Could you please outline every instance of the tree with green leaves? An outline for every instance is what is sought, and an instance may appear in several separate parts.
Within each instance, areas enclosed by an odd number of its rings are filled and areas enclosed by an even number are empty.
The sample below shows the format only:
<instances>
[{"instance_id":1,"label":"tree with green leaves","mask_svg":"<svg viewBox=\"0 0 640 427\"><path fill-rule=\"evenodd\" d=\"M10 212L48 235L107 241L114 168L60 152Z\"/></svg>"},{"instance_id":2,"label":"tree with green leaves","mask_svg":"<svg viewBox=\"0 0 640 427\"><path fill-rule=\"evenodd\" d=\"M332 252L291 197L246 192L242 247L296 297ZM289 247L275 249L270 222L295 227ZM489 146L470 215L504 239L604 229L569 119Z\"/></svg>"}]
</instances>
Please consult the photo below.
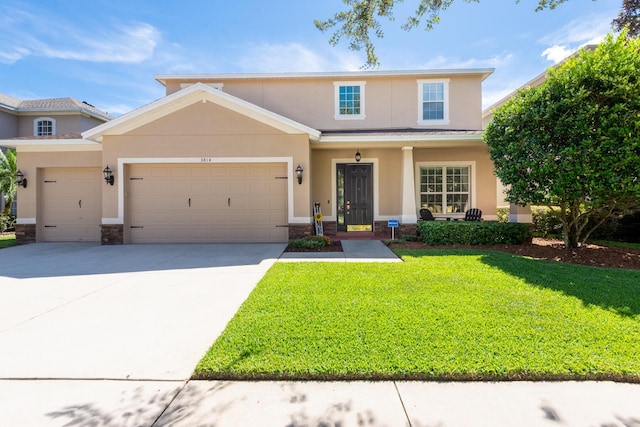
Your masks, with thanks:
<instances>
[{"instance_id":1,"label":"tree with green leaves","mask_svg":"<svg viewBox=\"0 0 640 427\"><path fill-rule=\"evenodd\" d=\"M319 30L324 32L333 29L333 33L329 40L330 44L336 46L343 38L348 40L350 49L358 51L364 49L367 57L365 68L372 68L380 65L375 50L375 46L371 36L382 38L384 34L380 18L394 21L393 9L403 0L343 0L349 9L335 13L332 18L324 20L316 20L315 25ZM415 12L409 16L401 27L407 31L423 24L426 30L431 30L440 20L440 14L453 4L454 0L418 0ZM568 0L538 0L536 11L547 9L553 9ZM478 3L481 0L463 0L468 3L474 2ZM515 0L517 4L520 0Z\"/></svg>"},{"instance_id":2,"label":"tree with green leaves","mask_svg":"<svg viewBox=\"0 0 640 427\"><path fill-rule=\"evenodd\" d=\"M628 36L636 36L640 34L640 0L623 0L622 9L618 17L613 21L614 27L619 30L628 29Z\"/></svg>"},{"instance_id":3,"label":"tree with green leaves","mask_svg":"<svg viewBox=\"0 0 640 427\"><path fill-rule=\"evenodd\" d=\"M16 154L14 150L7 150L6 154L0 150L0 193L4 194L5 202L5 206L3 212L0 213L5 216L9 214L13 200L16 194L17 188L15 179L17 171Z\"/></svg>"},{"instance_id":4,"label":"tree with green leaves","mask_svg":"<svg viewBox=\"0 0 640 427\"><path fill-rule=\"evenodd\" d=\"M507 187L507 198L512 203L523 205L529 204L559 208L566 247L576 247L584 243L592 232L604 223L614 212L638 205L640 198L640 38L629 38L624 30L619 36L608 35L604 41L593 50L583 49L556 68L548 70L547 79L539 86L522 89L509 101L494 112L493 121L487 126L484 135L497 176Z\"/></svg>"}]
</instances>

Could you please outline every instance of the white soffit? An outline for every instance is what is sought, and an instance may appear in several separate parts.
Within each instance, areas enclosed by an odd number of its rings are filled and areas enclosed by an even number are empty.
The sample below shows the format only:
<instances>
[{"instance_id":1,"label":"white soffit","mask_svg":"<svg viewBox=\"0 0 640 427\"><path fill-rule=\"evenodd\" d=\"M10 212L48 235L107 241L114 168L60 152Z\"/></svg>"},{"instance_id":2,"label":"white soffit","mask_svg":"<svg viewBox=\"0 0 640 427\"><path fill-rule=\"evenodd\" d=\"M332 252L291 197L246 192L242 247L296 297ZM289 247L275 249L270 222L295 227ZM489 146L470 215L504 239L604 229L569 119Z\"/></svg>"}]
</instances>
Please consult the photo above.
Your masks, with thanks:
<instances>
[{"instance_id":1,"label":"white soffit","mask_svg":"<svg viewBox=\"0 0 640 427\"><path fill-rule=\"evenodd\" d=\"M311 139L317 139L321 136L319 131L277 114L233 96L202 83L197 83L149 104L82 133L83 138L102 142L104 135L121 135L174 112L198 102L211 102L255 120L290 134L297 134L301 133L308 134Z\"/></svg>"},{"instance_id":2,"label":"white soffit","mask_svg":"<svg viewBox=\"0 0 640 427\"><path fill-rule=\"evenodd\" d=\"M102 145L96 142L83 139L62 139L58 140L54 139L36 139L32 140L24 139L15 139L13 140L0 140L0 146L15 148L22 152L45 152L68 151L102 151Z\"/></svg>"}]
</instances>

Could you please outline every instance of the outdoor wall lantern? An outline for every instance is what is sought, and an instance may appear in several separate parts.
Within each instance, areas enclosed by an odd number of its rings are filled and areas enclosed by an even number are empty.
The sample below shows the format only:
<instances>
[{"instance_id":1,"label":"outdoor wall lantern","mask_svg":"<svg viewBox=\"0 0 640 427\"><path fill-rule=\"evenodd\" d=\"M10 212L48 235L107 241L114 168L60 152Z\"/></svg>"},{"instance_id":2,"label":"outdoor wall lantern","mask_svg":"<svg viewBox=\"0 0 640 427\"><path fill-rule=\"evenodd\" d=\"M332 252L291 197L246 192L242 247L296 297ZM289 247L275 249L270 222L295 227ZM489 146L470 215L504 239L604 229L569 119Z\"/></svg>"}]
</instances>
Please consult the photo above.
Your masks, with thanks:
<instances>
[{"instance_id":1,"label":"outdoor wall lantern","mask_svg":"<svg viewBox=\"0 0 640 427\"><path fill-rule=\"evenodd\" d=\"M355 160L356 162L360 162L361 158L361 154L358 149L357 152L355 154Z\"/></svg>"},{"instance_id":2,"label":"outdoor wall lantern","mask_svg":"<svg viewBox=\"0 0 640 427\"><path fill-rule=\"evenodd\" d=\"M112 170L110 169L108 165L107 165L103 171L104 178L106 183L112 185L113 187L114 183L114 178Z\"/></svg>"},{"instance_id":3,"label":"outdoor wall lantern","mask_svg":"<svg viewBox=\"0 0 640 427\"><path fill-rule=\"evenodd\" d=\"M299 163L297 167L295 170L297 176L298 184L301 184L302 182L302 177L303 169Z\"/></svg>"},{"instance_id":4,"label":"outdoor wall lantern","mask_svg":"<svg viewBox=\"0 0 640 427\"><path fill-rule=\"evenodd\" d=\"M25 178L23 173L19 170L18 170L16 174L16 183L18 186L22 186L23 188L27 188L27 179Z\"/></svg>"}]
</instances>

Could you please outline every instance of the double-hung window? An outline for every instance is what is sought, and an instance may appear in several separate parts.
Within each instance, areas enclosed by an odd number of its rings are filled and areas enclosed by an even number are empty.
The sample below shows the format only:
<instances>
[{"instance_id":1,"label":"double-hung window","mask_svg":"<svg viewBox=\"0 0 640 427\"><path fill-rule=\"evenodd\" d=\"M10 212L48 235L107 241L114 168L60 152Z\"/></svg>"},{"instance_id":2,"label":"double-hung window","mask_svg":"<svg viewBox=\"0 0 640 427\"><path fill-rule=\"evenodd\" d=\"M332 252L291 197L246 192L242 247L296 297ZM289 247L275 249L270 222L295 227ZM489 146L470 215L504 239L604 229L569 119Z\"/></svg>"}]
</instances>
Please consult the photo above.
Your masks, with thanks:
<instances>
[{"instance_id":1,"label":"double-hung window","mask_svg":"<svg viewBox=\"0 0 640 427\"><path fill-rule=\"evenodd\" d=\"M443 79L441 80L418 80L418 124L423 125L443 125L449 123L449 79Z\"/></svg>"},{"instance_id":2,"label":"double-hung window","mask_svg":"<svg viewBox=\"0 0 640 427\"><path fill-rule=\"evenodd\" d=\"M55 125L56 124L54 119L46 117L42 118L34 119L34 136L46 136L55 135L56 132Z\"/></svg>"},{"instance_id":3,"label":"double-hung window","mask_svg":"<svg viewBox=\"0 0 640 427\"><path fill-rule=\"evenodd\" d=\"M420 166L420 208L426 208L430 210L435 214L465 213L471 206L472 189L471 180L471 176L472 170L470 165L433 166Z\"/></svg>"},{"instance_id":4,"label":"double-hung window","mask_svg":"<svg viewBox=\"0 0 640 427\"><path fill-rule=\"evenodd\" d=\"M335 94L335 111L334 118L338 120L350 120L365 119L365 82L348 81L346 82L334 82Z\"/></svg>"}]
</instances>

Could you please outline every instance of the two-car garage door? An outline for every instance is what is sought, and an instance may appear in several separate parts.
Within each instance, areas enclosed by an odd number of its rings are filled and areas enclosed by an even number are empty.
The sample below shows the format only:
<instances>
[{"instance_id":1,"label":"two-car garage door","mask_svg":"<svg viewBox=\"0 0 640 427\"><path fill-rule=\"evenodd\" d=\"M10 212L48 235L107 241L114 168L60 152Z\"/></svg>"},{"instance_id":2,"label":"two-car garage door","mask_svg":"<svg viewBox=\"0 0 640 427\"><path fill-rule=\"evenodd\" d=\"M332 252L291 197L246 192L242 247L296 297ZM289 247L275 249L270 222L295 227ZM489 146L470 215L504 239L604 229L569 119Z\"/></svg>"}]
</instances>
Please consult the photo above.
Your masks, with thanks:
<instances>
[{"instance_id":1,"label":"two-car garage door","mask_svg":"<svg viewBox=\"0 0 640 427\"><path fill-rule=\"evenodd\" d=\"M287 171L285 163L226 163L218 164L129 164L125 187L125 239L132 243L230 242L286 242L288 238L287 203Z\"/></svg>"}]
</instances>

